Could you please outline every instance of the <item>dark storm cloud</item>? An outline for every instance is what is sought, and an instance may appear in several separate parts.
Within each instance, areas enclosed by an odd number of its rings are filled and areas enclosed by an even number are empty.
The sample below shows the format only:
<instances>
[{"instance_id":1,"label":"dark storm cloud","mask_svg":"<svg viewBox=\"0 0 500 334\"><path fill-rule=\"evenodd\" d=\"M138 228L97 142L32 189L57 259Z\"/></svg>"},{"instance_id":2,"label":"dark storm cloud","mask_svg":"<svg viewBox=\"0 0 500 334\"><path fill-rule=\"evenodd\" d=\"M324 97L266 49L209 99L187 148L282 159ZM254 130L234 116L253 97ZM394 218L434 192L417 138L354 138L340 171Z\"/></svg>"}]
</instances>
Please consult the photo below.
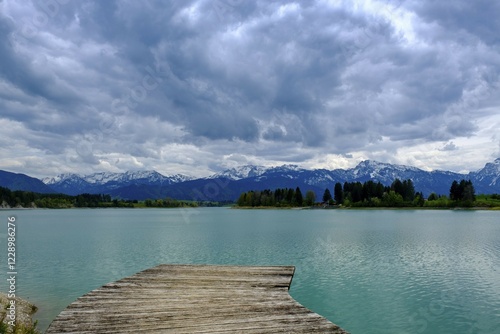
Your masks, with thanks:
<instances>
[{"instance_id":1,"label":"dark storm cloud","mask_svg":"<svg viewBox=\"0 0 500 334\"><path fill-rule=\"evenodd\" d=\"M98 156L117 153L159 159L162 145L181 143L211 150L213 155L231 155L233 147L279 162L279 146L286 147L282 160L310 159L319 152L350 156L377 144L384 157L396 153L398 144L448 142L440 152L462 147L451 140L475 136L478 132L478 120L492 116L498 103L493 93L498 84L500 61L498 53L499 5L492 1L454 2L384 0L363 2L214 0L210 1L71 1L48 0L39 2L1 1L0 28L0 83L4 89L0 94L0 117L19 122L34 135L28 138L48 138L35 143L28 140L30 146L53 154L77 150L80 161L98 165Z\"/></svg>"},{"instance_id":2,"label":"dark storm cloud","mask_svg":"<svg viewBox=\"0 0 500 334\"><path fill-rule=\"evenodd\" d=\"M0 61L2 65L0 69L1 76L8 80L19 88L31 95L37 96L62 105L68 104L76 102L78 98L74 92L66 87L57 83L57 78L51 75L42 71L37 71L33 63L28 59L21 57L15 53L14 48L13 33L15 28L13 23L7 18L0 16Z\"/></svg>"},{"instance_id":3,"label":"dark storm cloud","mask_svg":"<svg viewBox=\"0 0 500 334\"><path fill-rule=\"evenodd\" d=\"M498 19L498 13L500 13L500 3L497 1L481 0L473 1L454 1L450 2L442 1L415 1L410 2L409 7L413 9L420 17L429 22L435 22L447 30L450 38L456 39L463 38L459 33L466 32L473 35L478 39L487 44L499 45L500 41L500 37L497 32L500 31L500 23Z\"/></svg>"}]
</instances>

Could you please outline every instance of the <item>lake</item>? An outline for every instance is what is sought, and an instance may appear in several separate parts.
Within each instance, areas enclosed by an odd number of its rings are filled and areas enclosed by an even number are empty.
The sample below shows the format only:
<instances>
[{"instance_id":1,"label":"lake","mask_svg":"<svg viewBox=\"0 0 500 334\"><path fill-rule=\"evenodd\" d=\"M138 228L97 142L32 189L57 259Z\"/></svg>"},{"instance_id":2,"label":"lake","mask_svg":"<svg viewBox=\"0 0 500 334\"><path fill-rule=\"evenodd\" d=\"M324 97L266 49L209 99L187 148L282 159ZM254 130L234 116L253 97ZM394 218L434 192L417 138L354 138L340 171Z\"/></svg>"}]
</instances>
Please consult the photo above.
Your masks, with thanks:
<instances>
[{"instance_id":1,"label":"lake","mask_svg":"<svg viewBox=\"0 0 500 334\"><path fill-rule=\"evenodd\" d=\"M58 210L0 210L2 224L0 246L4 251L1 262L5 277L7 253L6 248L7 216L14 215L17 220L17 295L27 299L39 307L36 317L40 329L45 330L56 315L78 297L104 284L160 264L295 265L296 269L290 294L303 305L324 316L353 334L375 333L500 333L500 211L374 210L238 210L223 208L200 208L196 209L80 209ZM7 291L7 279L1 279L1 291Z\"/></svg>"}]
</instances>

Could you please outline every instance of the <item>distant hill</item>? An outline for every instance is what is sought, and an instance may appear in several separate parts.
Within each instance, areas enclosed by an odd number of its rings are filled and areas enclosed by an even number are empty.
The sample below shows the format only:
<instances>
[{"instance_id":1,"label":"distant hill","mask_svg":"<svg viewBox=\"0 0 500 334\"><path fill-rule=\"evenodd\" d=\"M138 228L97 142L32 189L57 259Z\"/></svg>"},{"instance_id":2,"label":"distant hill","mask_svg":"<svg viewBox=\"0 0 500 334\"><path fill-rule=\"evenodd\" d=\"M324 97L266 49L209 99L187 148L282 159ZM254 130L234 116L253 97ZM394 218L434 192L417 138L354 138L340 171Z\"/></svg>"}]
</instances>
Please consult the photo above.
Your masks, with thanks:
<instances>
[{"instance_id":1,"label":"distant hill","mask_svg":"<svg viewBox=\"0 0 500 334\"><path fill-rule=\"evenodd\" d=\"M41 192L57 192L73 195L84 193L109 194L114 198L139 200L171 197L176 199L217 201L226 200L236 200L241 193L253 190L300 187L304 193L308 190L313 190L320 199L326 187L332 191L336 182L364 182L369 180L378 181L389 186L397 177L401 180L411 179L414 183L416 191L423 192L426 197L432 192L448 195L450 186L454 180L469 179L473 182L476 192L485 194L500 193L500 157L479 170L467 174L463 174L446 171L425 171L414 167L384 163L368 160L361 162L354 168L329 170L325 169L307 170L294 165L285 165L277 167L268 167L248 165L226 170L205 178L194 179L180 174L165 176L155 171L131 171L123 173L97 173L85 176L74 174L64 174L41 181L22 174L0 172L0 185L8 188Z\"/></svg>"},{"instance_id":2,"label":"distant hill","mask_svg":"<svg viewBox=\"0 0 500 334\"><path fill-rule=\"evenodd\" d=\"M50 187L45 184L40 180L36 178L30 177L24 174L14 173L0 170L0 186L7 188L11 190L16 190L29 191L41 193L54 193L55 191Z\"/></svg>"}]
</instances>

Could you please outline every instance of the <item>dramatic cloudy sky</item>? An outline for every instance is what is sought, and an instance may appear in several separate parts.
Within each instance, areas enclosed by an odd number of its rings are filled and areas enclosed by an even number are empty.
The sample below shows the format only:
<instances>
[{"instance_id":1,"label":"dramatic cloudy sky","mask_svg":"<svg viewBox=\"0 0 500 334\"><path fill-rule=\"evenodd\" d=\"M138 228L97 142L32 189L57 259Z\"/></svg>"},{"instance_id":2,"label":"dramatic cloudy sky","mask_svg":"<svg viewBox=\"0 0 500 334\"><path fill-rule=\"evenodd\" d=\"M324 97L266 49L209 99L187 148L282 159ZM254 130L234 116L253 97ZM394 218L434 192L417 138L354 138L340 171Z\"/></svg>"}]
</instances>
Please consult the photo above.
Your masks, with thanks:
<instances>
[{"instance_id":1,"label":"dramatic cloudy sky","mask_svg":"<svg viewBox=\"0 0 500 334\"><path fill-rule=\"evenodd\" d=\"M0 0L0 169L42 177L67 172L86 174L99 171L156 170L165 174L182 173L194 176L204 176L227 168L245 164L276 165L291 163L307 168L348 168L365 159L412 165L428 170L443 169L458 171L476 170L500 156L500 96L499 91L500 53L500 2L492 0L454 0L276 1L214 0L138 1Z\"/></svg>"}]
</instances>

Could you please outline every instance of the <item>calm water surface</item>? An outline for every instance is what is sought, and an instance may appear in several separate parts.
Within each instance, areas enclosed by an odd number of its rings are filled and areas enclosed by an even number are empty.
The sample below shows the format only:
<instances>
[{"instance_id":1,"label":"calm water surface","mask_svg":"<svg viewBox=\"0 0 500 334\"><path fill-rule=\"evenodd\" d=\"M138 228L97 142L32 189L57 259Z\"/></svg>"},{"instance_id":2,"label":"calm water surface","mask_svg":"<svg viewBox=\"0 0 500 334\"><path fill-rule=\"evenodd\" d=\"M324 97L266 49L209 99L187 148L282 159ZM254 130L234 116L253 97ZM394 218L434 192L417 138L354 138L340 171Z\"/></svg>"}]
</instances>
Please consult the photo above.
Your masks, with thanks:
<instances>
[{"instance_id":1,"label":"calm water surface","mask_svg":"<svg viewBox=\"0 0 500 334\"><path fill-rule=\"evenodd\" d=\"M487 211L335 210L234 210L222 208L202 208L198 209L13 210L0 212L2 224L0 247L6 251L6 225L9 214L17 217L18 294L39 306L37 317L40 328L44 330L58 313L78 297L104 284L162 263L253 265L296 265L296 272L290 293L298 301L354 334L373 333L500 333L500 212ZM1 279L0 287L4 292L7 286L6 279ZM6 274L5 259L2 266Z\"/></svg>"}]
</instances>

